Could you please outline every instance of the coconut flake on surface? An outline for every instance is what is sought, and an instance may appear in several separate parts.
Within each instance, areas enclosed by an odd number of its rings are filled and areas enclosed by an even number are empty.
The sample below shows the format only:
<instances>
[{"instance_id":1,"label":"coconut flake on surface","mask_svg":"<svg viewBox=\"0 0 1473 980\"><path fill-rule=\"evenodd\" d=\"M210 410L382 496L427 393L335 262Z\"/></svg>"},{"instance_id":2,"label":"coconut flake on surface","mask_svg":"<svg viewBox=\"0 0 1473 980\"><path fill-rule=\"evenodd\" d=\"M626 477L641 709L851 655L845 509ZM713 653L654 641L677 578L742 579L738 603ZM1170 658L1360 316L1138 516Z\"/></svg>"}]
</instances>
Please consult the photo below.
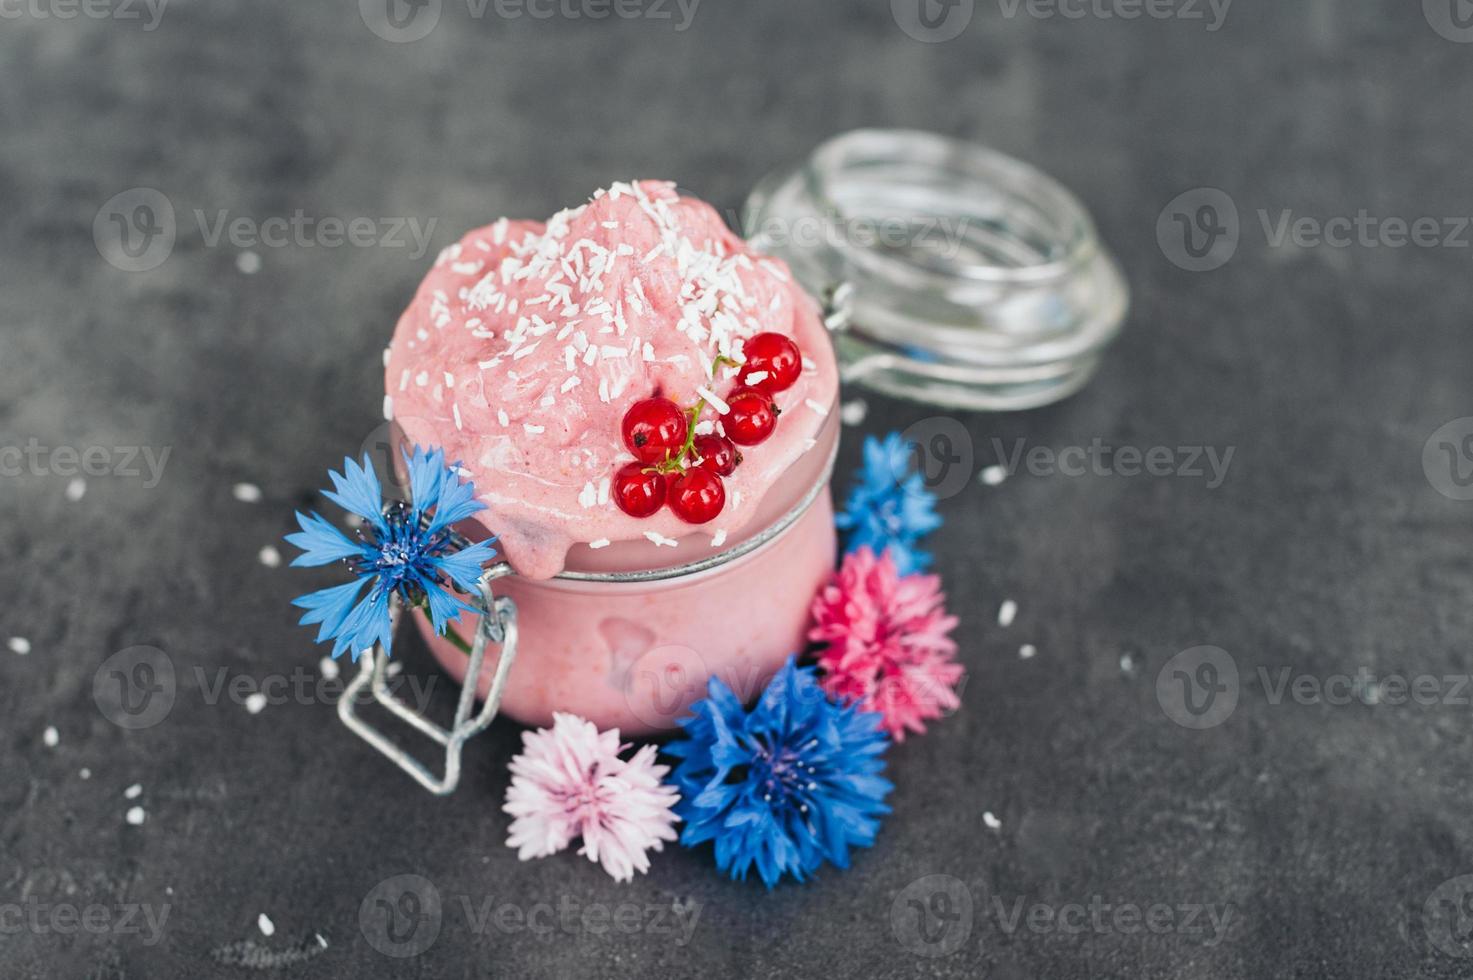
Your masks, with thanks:
<instances>
[{"instance_id":1,"label":"coconut flake on surface","mask_svg":"<svg viewBox=\"0 0 1473 980\"><path fill-rule=\"evenodd\" d=\"M1008 476L1006 468L1000 465L995 464L982 469L980 476L981 481L984 485L991 486L997 486L1004 482Z\"/></svg>"},{"instance_id":2,"label":"coconut flake on surface","mask_svg":"<svg viewBox=\"0 0 1473 980\"><path fill-rule=\"evenodd\" d=\"M257 485L247 482L239 482L232 487L232 495L235 500L244 503L255 503L260 501L263 495L261 490Z\"/></svg>"},{"instance_id":3,"label":"coconut flake on surface","mask_svg":"<svg viewBox=\"0 0 1473 980\"><path fill-rule=\"evenodd\" d=\"M54 748L58 746L60 741L60 735L58 730L53 726L48 726L43 733L43 743L50 748Z\"/></svg>"},{"instance_id":4,"label":"coconut flake on surface","mask_svg":"<svg viewBox=\"0 0 1473 980\"><path fill-rule=\"evenodd\" d=\"M126 822L131 826L140 826L146 821L146 811L140 806L134 806L127 811L125 815Z\"/></svg>"},{"instance_id":5,"label":"coconut flake on surface","mask_svg":"<svg viewBox=\"0 0 1473 980\"><path fill-rule=\"evenodd\" d=\"M264 936L269 937L273 936L276 930L273 922L265 913L261 913L258 917L257 924L260 931Z\"/></svg>"},{"instance_id":6,"label":"coconut flake on surface","mask_svg":"<svg viewBox=\"0 0 1473 980\"><path fill-rule=\"evenodd\" d=\"M7 645L10 651L18 655L24 656L30 654L32 647L31 642L26 637L18 636L13 636L8 639Z\"/></svg>"},{"instance_id":7,"label":"coconut flake on surface","mask_svg":"<svg viewBox=\"0 0 1473 980\"><path fill-rule=\"evenodd\" d=\"M80 501L86 493L87 487L86 481L80 477L75 477L69 481L65 490L65 496L68 501L75 502Z\"/></svg>"},{"instance_id":8,"label":"coconut flake on surface","mask_svg":"<svg viewBox=\"0 0 1473 980\"><path fill-rule=\"evenodd\" d=\"M1020 659L1031 659L1037 654L1037 650L1035 646L1031 644L1024 644L1019 650L1019 654Z\"/></svg>"},{"instance_id":9,"label":"coconut flake on surface","mask_svg":"<svg viewBox=\"0 0 1473 980\"><path fill-rule=\"evenodd\" d=\"M1015 618L1018 608L1017 603L1013 600L1007 599L1000 606L997 617L997 621L1000 626L1007 627L1011 625Z\"/></svg>"},{"instance_id":10,"label":"coconut flake on surface","mask_svg":"<svg viewBox=\"0 0 1473 980\"><path fill-rule=\"evenodd\" d=\"M246 697L243 703L245 708L250 714L255 715L259 714L264 710L268 703L267 696L261 692L254 692Z\"/></svg>"}]
</instances>

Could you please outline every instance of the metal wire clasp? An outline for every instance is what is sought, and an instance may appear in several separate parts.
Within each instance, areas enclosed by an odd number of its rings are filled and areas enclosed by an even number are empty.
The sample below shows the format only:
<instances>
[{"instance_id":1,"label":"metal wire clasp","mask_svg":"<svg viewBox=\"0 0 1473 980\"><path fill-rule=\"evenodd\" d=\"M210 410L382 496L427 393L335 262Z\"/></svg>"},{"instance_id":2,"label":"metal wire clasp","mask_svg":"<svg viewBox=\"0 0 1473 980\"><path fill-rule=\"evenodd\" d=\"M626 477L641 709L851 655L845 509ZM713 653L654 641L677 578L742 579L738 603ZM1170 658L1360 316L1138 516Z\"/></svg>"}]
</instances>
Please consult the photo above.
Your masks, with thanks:
<instances>
[{"instance_id":1,"label":"metal wire clasp","mask_svg":"<svg viewBox=\"0 0 1473 980\"><path fill-rule=\"evenodd\" d=\"M511 597L492 595L491 581L511 571L502 563L487 569L479 581L479 594L471 599L481 613L452 725L447 731L398 699L388 688L388 655L378 643L360 658L360 671L347 688L338 706L338 714L343 723L431 792L443 796L454 792L460 779L462 747L466 741L488 727L497 714L507 677L517 651L517 609ZM366 687L370 688L372 699L445 748L444 776L439 778L357 713L357 698ZM491 642L499 645L501 651L490 690L478 714L471 716L487 647ZM402 605L395 595L390 604L391 632L397 628Z\"/></svg>"}]
</instances>

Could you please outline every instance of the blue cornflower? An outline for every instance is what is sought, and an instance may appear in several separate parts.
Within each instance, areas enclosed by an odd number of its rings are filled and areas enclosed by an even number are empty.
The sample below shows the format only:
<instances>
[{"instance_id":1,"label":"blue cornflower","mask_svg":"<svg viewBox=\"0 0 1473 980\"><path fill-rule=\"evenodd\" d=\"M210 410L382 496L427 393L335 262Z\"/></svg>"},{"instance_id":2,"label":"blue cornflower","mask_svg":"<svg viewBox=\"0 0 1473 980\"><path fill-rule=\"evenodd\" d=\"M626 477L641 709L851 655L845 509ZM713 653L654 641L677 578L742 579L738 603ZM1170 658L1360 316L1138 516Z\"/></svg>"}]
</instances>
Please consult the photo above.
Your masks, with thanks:
<instances>
[{"instance_id":1,"label":"blue cornflower","mask_svg":"<svg viewBox=\"0 0 1473 980\"><path fill-rule=\"evenodd\" d=\"M388 653L392 645L388 599L395 594L408 604L427 604L434 628L443 635L450 622L462 612L478 610L450 592L446 584L464 593L475 593L483 566L496 554L489 540L457 550L450 527L486 507L476 499L473 483L461 481L446 465L441 449L423 450L416 446L412 454L406 453L413 504L396 502L385 507L379 481L366 454L361 465L345 457L343 473L329 472L335 490L323 492L327 498L367 521L355 542L319 514L296 514L301 530L285 539L303 550L292 566L319 566L342 560L355 575L352 582L300 596L292 604L307 610L300 624L321 624L316 642L334 641L333 657L348 649L356 662L362 651L379 642Z\"/></svg>"},{"instance_id":2,"label":"blue cornflower","mask_svg":"<svg viewBox=\"0 0 1473 980\"><path fill-rule=\"evenodd\" d=\"M913 445L893 431L882 440L867 436L863 450L864 462L856 475L858 482L851 490L842 509L836 516L836 525L845 535L845 552L853 552L867 546L877 554L889 549L901 576L925 570L932 563L931 555L917 546L920 539L941 526L943 520L935 511L936 495L926 488L924 477L911 466Z\"/></svg>"},{"instance_id":3,"label":"blue cornflower","mask_svg":"<svg viewBox=\"0 0 1473 980\"><path fill-rule=\"evenodd\" d=\"M692 705L693 716L681 719L686 738L671 743L665 751L681 759L671 778L682 794L675 810L685 823L680 842L689 847L713 840L718 868L743 881L753 864L769 889L786 873L801 881L827 861L844 869L850 846L870 846L889 807L881 801L894 786L880 775L888 743L879 715L827 700L811 667L798 668L791 656L750 711L718 677L708 681L708 697Z\"/></svg>"}]
</instances>

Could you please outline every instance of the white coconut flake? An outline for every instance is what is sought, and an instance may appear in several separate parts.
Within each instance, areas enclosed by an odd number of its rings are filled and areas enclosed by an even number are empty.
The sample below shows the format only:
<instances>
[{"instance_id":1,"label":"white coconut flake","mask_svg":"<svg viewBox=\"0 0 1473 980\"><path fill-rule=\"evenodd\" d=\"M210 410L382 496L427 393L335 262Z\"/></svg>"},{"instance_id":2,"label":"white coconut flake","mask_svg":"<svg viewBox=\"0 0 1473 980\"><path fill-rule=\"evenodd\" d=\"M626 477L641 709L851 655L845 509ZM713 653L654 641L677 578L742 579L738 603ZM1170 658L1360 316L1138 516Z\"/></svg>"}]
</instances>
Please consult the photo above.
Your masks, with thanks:
<instances>
[{"instance_id":1,"label":"white coconut flake","mask_svg":"<svg viewBox=\"0 0 1473 980\"><path fill-rule=\"evenodd\" d=\"M605 505L609 502L611 486L611 478L607 476L602 478L598 487L597 498L598 505Z\"/></svg>"},{"instance_id":2,"label":"white coconut flake","mask_svg":"<svg viewBox=\"0 0 1473 980\"><path fill-rule=\"evenodd\" d=\"M676 547L679 543L674 539L666 537L654 531L646 531L643 535L657 546L663 546Z\"/></svg>"},{"instance_id":3,"label":"white coconut flake","mask_svg":"<svg viewBox=\"0 0 1473 980\"><path fill-rule=\"evenodd\" d=\"M813 399L805 399L805 405L821 417L825 417L828 413L828 409L820 403Z\"/></svg>"},{"instance_id":4,"label":"white coconut flake","mask_svg":"<svg viewBox=\"0 0 1473 980\"><path fill-rule=\"evenodd\" d=\"M1004 627L1010 626L1014 620L1018 609L1017 603L1010 599L1003 601L999 609L997 618L998 624Z\"/></svg>"},{"instance_id":5,"label":"white coconut flake","mask_svg":"<svg viewBox=\"0 0 1473 980\"><path fill-rule=\"evenodd\" d=\"M257 924L260 931L264 936L269 937L273 936L276 930L273 922L265 913L261 913L258 917Z\"/></svg>"},{"instance_id":6,"label":"white coconut flake","mask_svg":"<svg viewBox=\"0 0 1473 980\"><path fill-rule=\"evenodd\" d=\"M246 697L243 703L247 712L253 715L258 715L264 710L268 702L267 696L261 692L254 692Z\"/></svg>"},{"instance_id":7,"label":"white coconut flake","mask_svg":"<svg viewBox=\"0 0 1473 980\"><path fill-rule=\"evenodd\" d=\"M32 649L32 645L28 638L20 636L13 636L8 639L7 644L9 650L15 654L22 656L29 655Z\"/></svg>"},{"instance_id":8,"label":"white coconut flake","mask_svg":"<svg viewBox=\"0 0 1473 980\"><path fill-rule=\"evenodd\" d=\"M394 402L392 396L386 394L383 401L383 415L386 420L392 421L394 417Z\"/></svg>"},{"instance_id":9,"label":"white coconut flake","mask_svg":"<svg viewBox=\"0 0 1473 980\"><path fill-rule=\"evenodd\" d=\"M578 499L579 505L586 509L594 507L597 503L598 495L595 485L591 482L586 482L579 495Z\"/></svg>"},{"instance_id":10,"label":"white coconut flake","mask_svg":"<svg viewBox=\"0 0 1473 980\"><path fill-rule=\"evenodd\" d=\"M69 481L65 490L65 496L68 501L75 502L80 501L86 493L87 487L86 481L80 477L75 477Z\"/></svg>"},{"instance_id":11,"label":"white coconut flake","mask_svg":"<svg viewBox=\"0 0 1473 980\"><path fill-rule=\"evenodd\" d=\"M985 468L981 471L980 478L982 483L988 486L997 486L1004 482L1008 475L1005 466L995 464Z\"/></svg>"},{"instance_id":12,"label":"white coconut flake","mask_svg":"<svg viewBox=\"0 0 1473 980\"><path fill-rule=\"evenodd\" d=\"M127 824L134 826L140 826L146 821L146 811L140 806L134 806L127 811L125 817Z\"/></svg>"},{"instance_id":13,"label":"white coconut flake","mask_svg":"<svg viewBox=\"0 0 1473 980\"><path fill-rule=\"evenodd\" d=\"M727 403L708 388L701 386L696 389L698 394L708 402L719 414L724 415L730 413L730 408Z\"/></svg>"},{"instance_id":14,"label":"white coconut flake","mask_svg":"<svg viewBox=\"0 0 1473 980\"><path fill-rule=\"evenodd\" d=\"M749 385L759 385L769 377L769 372L765 371L755 371L745 377L745 383Z\"/></svg>"},{"instance_id":15,"label":"white coconut flake","mask_svg":"<svg viewBox=\"0 0 1473 980\"><path fill-rule=\"evenodd\" d=\"M498 409L497 416L499 424L503 427L507 427L509 424L509 414L503 409Z\"/></svg>"},{"instance_id":16,"label":"white coconut flake","mask_svg":"<svg viewBox=\"0 0 1473 980\"><path fill-rule=\"evenodd\" d=\"M713 535L711 541L711 547L718 548L725 544L727 537L727 531L724 529L718 529Z\"/></svg>"},{"instance_id":17,"label":"white coconut flake","mask_svg":"<svg viewBox=\"0 0 1473 980\"><path fill-rule=\"evenodd\" d=\"M275 568L280 567L282 560L279 550L274 545L266 545L259 550L258 555L258 559L261 564L269 568Z\"/></svg>"},{"instance_id":18,"label":"white coconut flake","mask_svg":"<svg viewBox=\"0 0 1473 980\"><path fill-rule=\"evenodd\" d=\"M1035 646L1031 644L1024 644L1019 650L1019 658L1025 660L1033 658L1037 654L1037 650Z\"/></svg>"},{"instance_id":19,"label":"white coconut flake","mask_svg":"<svg viewBox=\"0 0 1473 980\"><path fill-rule=\"evenodd\" d=\"M260 501L263 495L261 490L257 485L247 482L235 483L232 489L232 494L235 500L245 503L255 503Z\"/></svg>"},{"instance_id":20,"label":"white coconut flake","mask_svg":"<svg viewBox=\"0 0 1473 980\"><path fill-rule=\"evenodd\" d=\"M48 726L43 733L43 743L50 748L54 748L58 746L60 741L60 735L58 730L53 726Z\"/></svg>"},{"instance_id":21,"label":"white coconut flake","mask_svg":"<svg viewBox=\"0 0 1473 980\"><path fill-rule=\"evenodd\" d=\"M602 538L589 542L589 548L595 550L601 549L609 546L611 542L608 538Z\"/></svg>"},{"instance_id":22,"label":"white coconut flake","mask_svg":"<svg viewBox=\"0 0 1473 980\"><path fill-rule=\"evenodd\" d=\"M530 423L524 423L523 426L525 432L529 435L538 435L545 432L545 427L543 426Z\"/></svg>"},{"instance_id":23,"label":"white coconut flake","mask_svg":"<svg viewBox=\"0 0 1473 980\"><path fill-rule=\"evenodd\" d=\"M1002 824L999 818L989 811L983 812L983 822L987 828L995 831L1001 828Z\"/></svg>"},{"instance_id":24,"label":"white coconut flake","mask_svg":"<svg viewBox=\"0 0 1473 980\"><path fill-rule=\"evenodd\" d=\"M143 788L141 784L135 783L126 788L124 792L125 799L132 800L136 799L143 793Z\"/></svg>"},{"instance_id":25,"label":"white coconut flake","mask_svg":"<svg viewBox=\"0 0 1473 980\"><path fill-rule=\"evenodd\" d=\"M452 413L455 426L457 430L463 430L463 422L458 403L452 403Z\"/></svg>"}]
</instances>

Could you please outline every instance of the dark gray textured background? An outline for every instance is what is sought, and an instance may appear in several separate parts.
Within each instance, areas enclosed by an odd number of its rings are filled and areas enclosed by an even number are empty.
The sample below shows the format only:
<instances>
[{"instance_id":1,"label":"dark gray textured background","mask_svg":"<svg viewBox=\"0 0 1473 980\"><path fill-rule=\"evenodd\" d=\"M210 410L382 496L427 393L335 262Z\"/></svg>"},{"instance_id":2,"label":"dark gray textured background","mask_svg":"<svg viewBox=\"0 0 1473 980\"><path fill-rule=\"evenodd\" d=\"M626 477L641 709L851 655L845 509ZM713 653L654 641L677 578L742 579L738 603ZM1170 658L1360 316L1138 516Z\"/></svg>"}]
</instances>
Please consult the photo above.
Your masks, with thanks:
<instances>
[{"instance_id":1,"label":"dark gray textured background","mask_svg":"<svg viewBox=\"0 0 1473 980\"><path fill-rule=\"evenodd\" d=\"M1417 676L1467 672L1472 505L1436 493L1421 467L1423 443L1444 422L1473 414L1466 248L1272 247L1257 215L1473 215L1467 172L1473 47L1438 35L1435 3L1238 0L1217 32L1196 19L1038 18L988 0L957 40L923 44L900 30L886 2L704 0L687 32L667 21L473 18L453 0L427 39L394 45L371 34L351 0L173 0L152 32L136 20L38 18L36 1L0 19L0 445L173 447L161 482L95 477L74 503L58 474L0 478L0 635L30 638L28 658L0 649L0 905L169 905L162 943L134 934L0 933L0 974L8 978L814 976L1072 978L1456 977L1473 968L1426 903L1443 881L1473 871L1471 709L1464 704L1275 704L1256 671ZM391 248L262 248L254 276L238 271L238 247L207 244L192 215L434 218L434 249L499 214L541 216L620 176L663 176L732 208L760 176L835 132L862 125L909 125L974 138L1043 165L1087 201L1136 290L1130 322L1091 388L1064 404L1017 416L964 415L981 466L994 461L993 437L1040 445L1235 446L1228 479L1026 476L952 496L937 547L970 677L961 712L891 752L895 813L852 871L769 893L719 877L707 852L674 851L627 887L571 854L519 865L498 809L519 730L503 722L468 748L466 785L451 800L433 800L344 730L324 703L272 705L259 715L202 691L200 679L315 673L320 654L287 602L319 579L258 562L337 457L355 450L380 417L380 349L428 261ZM699 905L689 944L665 935L528 934L473 929L462 903ZM93 673L108 655L139 643L167 650L181 677L172 714L147 731L120 731L93 704ZM1242 240L1230 263L1211 273L1182 272L1157 247L1157 220L1168 200L1200 185L1226 190L1242 214ZM1174 653L1202 643L1228 649L1244 678L1236 712L1208 732L1180 728L1157 703L1156 675ZM111 196L138 186L163 191L180 217L174 253L155 270L128 274L103 261L93 239L93 218ZM359 907L381 881L405 873L430 879L446 901L438 940L416 959L386 959L360 930ZM1005 928L1017 901L1058 909L1096 899L1113 905L1232 906L1221 942L1201 920L1158 936L1114 928ZM896 939L916 914L903 888L934 872L954 875L974 898L965 943L947 957ZM869 431L908 425L937 413L870 396ZM409 671L435 677L421 647L404 642ZM237 480L265 489L258 505L232 499ZM1011 629L994 618L1008 596L1021 604ZM123 821L134 801L149 813L141 828Z\"/></svg>"}]
</instances>

